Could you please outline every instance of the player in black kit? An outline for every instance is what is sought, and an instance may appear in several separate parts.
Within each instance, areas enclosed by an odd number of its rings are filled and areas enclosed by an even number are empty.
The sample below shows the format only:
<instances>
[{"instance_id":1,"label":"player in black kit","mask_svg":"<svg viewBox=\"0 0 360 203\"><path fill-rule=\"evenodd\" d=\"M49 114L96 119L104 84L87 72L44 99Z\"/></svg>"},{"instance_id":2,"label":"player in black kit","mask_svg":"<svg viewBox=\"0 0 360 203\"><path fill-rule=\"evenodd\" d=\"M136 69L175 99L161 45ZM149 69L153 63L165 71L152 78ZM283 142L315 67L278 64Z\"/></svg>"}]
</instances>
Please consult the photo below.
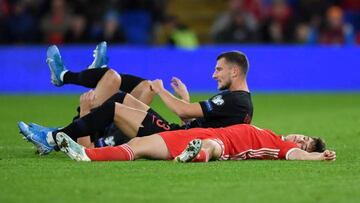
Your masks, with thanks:
<instances>
[{"instance_id":1,"label":"player in black kit","mask_svg":"<svg viewBox=\"0 0 360 203\"><path fill-rule=\"evenodd\" d=\"M95 134L102 132L113 123L130 138L145 136L163 131L192 128L197 127L223 127L235 124L244 123L250 123L252 118L253 110L251 98L247 84L246 79L248 68L248 61L246 57L243 53L236 51L221 53L217 58L217 63L213 77L218 83L218 89L224 91L214 96L208 100L194 103L189 103L189 94L184 84L178 78L173 78L172 86L176 92L182 99L177 98L164 88L161 80L155 80L150 83L152 91L159 95L166 105L170 109L186 122L182 125L169 123L154 111L147 105L138 100L131 95L121 91L115 94L100 106L78 119L74 120L71 124L66 127L59 130L52 131L46 128L32 128L21 122L19 125L22 132L26 137L30 134L37 136L32 136L33 142L38 147L50 148L55 146L54 136L59 132L63 132L70 136L73 140L90 135L92 143L98 138Z\"/></svg>"}]
</instances>

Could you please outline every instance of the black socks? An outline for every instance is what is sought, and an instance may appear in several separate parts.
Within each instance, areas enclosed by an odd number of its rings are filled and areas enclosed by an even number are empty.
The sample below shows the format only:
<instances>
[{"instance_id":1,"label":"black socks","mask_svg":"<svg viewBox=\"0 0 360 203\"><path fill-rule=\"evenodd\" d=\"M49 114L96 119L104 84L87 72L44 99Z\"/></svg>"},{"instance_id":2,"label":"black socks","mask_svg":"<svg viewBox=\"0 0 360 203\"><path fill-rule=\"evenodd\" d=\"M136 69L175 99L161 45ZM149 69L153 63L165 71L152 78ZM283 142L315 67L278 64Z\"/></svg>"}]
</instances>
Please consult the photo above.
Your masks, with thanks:
<instances>
[{"instance_id":1,"label":"black socks","mask_svg":"<svg viewBox=\"0 0 360 203\"><path fill-rule=\"evenodd\" d=\"M90 69L84 70L80 72L74 72L68 71L64 74L63 79L64 84L73 84L82 86L90 88L95 88L98 83L100 80L105 74L109 69L110 68L97 68L93 69ZM120 74L121 79L122 81L119 89L127 93L131 93L135 87L137 87L141 82L145 80L145 79L132 75L124 74Z\"/></svg>"},{"instance_id":2,"label":"black socks","mask_svg":"<svg viewBox=\"0 0 360 203\"><path fill-rule=\"evenodd\" d=\"M90 113L83 117L75 120L69 125L61 130L55 131L52 134L55 141L56 139L56 134L59 132L63 132L73 139L75 141L80 137L88 136L92 136L97 132L102 131L113 122L114 118L115 110L115 102L109 101L107 101L102 105L95 109Z\"/></svg>"},{"instance_id":3,"label":"black socks","mask_svg":"<svg viewBox=\"0 0 360 203\"><path fill-rule=\"evenodd\" d=\"M125 92L127 93L131 93L135 87L137 87L141 82L145 80L145 79L142 78L137 76L126 74L120 74L121 78L121 82L122 81L120 86L120 90Z\"/></svg>"},{"instance_id":4,"label":"black socks","mask_svg":"<svg viewBox=\"0 0 360 203\"><path fill-rule=\"evenodd\" d=\"M126 95L127 95L127 93L120 91L117 93L116 93L112 96L106 101L105 100L105 104L107 102L115 102L120 103L122 104Z\"/></svg>"},{"instance_id":5,"label":"black socks","mask_svg":"<svg viewBox=\"0 0 360 203\"><path fill-rule=\"evenodd\" d=\"M64 85L65 84L74 84L90 88L95 88L97 84L103 76L109 69L107 68L96 68L94 69L89 69L82 71L78 73L67 71L69 72L66 72L63 78Z\"/></svg>"}]
</instances>

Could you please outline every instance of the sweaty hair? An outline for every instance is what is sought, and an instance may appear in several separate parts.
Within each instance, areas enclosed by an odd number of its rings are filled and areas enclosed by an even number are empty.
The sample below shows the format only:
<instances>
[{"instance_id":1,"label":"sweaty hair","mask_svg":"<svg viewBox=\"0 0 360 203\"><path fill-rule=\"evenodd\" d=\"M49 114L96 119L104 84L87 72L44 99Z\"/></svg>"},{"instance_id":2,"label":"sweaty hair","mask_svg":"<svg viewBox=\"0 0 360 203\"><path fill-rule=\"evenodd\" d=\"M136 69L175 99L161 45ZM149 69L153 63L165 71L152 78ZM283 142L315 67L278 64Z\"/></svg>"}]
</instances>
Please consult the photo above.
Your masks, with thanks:
<instances>
[{"instance_id":1,"label":"sweaty hair","mask_svg":"<svg viewBox=\"0 0 360 203\"><path fill-rule=\"evenodd\" d=\"M249 63L247 58L245 54L239 51L231 51L229 52L224 52L219 55L218 54L217 60L219 60L223 58L227 61L226 62L234 64L240 67L241 70L246 77L249 67Z\"/></svg>"},{"instance_id":2,"label":"sweaty hair","mask_svg":"<svg viewBox=\"0 0 360 203\"><path fill-rule=\"evenodd\" d=\"M312 148L312 152L324 152L326 148L325 142L320 138L318 137L312 137L313 139Z\"/></svg>"}]
</instances>

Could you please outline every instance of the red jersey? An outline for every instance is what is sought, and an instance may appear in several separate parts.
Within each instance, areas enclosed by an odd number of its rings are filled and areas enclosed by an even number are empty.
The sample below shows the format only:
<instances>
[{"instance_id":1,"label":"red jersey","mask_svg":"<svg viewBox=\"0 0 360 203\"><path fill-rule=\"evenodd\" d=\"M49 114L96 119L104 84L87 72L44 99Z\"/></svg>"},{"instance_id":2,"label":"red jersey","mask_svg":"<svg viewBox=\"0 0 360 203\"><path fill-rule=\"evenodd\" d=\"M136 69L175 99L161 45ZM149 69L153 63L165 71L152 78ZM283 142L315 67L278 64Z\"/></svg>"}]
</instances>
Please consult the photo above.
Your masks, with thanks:
<instances>
[{"instance_id":1,"label":"red jersey","mask_svg":"<svg viewBox=\"0 0 360 203\"><path fill-rule=\"evenodd\" d=\"M173 158L179 155L186 147L189 142L194 139L202 139L200 140L210 139L219 143L222 148L221 160L227 160L264 159L286 159L291 149L298 148L294 142L284 141L281 136L277 135L269 130L264 130L252 125L244 124L239 124L237 125L230 126L223 128L195 128L187 130L169 131L160 133L160 135L166 143L167 147Z\"/></svg>"}]
</instances>

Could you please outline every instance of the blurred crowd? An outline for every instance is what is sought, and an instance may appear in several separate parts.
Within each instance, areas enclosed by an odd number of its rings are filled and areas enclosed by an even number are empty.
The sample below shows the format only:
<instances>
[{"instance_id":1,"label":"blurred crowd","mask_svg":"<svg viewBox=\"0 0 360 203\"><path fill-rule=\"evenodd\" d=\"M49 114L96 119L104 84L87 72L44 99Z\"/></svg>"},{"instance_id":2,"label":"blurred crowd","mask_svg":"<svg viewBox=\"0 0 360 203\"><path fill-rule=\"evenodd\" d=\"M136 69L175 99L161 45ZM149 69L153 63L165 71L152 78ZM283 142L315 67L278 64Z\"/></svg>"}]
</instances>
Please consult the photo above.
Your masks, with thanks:
<instances>
[{"instance_id":1,"label":"blurred crowd","mask_svg":"<svg viewBox=\"0 0 360 203\"><path fill-rule=\"evenodd\" d=\"M54 44L73 43L87 43L105 40L112 43L137 44L144 45L154 44L158 28L172 29L164 43L173 45L186 46L196 46L198 42L196 34L192 28L178 21L178 18L167 11L167 6L171 0L64 0L0 0L0 44L48 43ZM212 25L209 25L209 38L212 43L291 43L314 44L360 44L360 0L223 0L227 7L225 11L221 10Z\"/></svg>"},{"instance_id":2,"label":"blurred crowd","mask_svg":"<svg viewBox=\"0 0 360 203\"><path fill-rule=\"evenodd\" d=\"M127 43L148 44L152 42L152 29L155 24L161 21L166 0L0 0L0 43L51 43L55 44L70 43L80 43L97 42L103 40L115 43Z\"/></svg>"},{"instance_id":3,"label":"blurred crowd","mask_svg":"<svg viewBox=\"0 0 360 203\"><path fill-rule=\"evenodd\" d=\"M349 44L360 43L360 0L259 0L228 0L228 10L216 20L211 30L212 39L216 42L232 42L247 43L251 42L272 43L302 43L313 44L317 43L324 44Z\"/></svg>"}]
</instances>

